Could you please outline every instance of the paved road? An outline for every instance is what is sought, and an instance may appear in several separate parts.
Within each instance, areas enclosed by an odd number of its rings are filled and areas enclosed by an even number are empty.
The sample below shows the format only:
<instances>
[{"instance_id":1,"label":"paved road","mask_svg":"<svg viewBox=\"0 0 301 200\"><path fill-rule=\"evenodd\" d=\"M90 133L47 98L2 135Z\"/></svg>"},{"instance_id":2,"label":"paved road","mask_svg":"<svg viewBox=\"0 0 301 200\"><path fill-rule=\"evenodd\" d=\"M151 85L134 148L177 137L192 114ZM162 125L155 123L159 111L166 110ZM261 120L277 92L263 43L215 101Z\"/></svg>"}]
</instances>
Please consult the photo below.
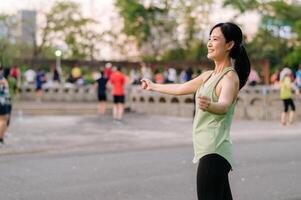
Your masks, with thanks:
<instances>
[{"instance_id":1,"label":"paved road","mask_svg":"<svg viewBox=\"0 0 301 200\"><path fill-rule=\"evenodd\" d=\"M93 199L102 200L142 200L146 199L167 200L196 200L195 179L196 165L191 163L192 156L191 137L191 119L184 118L162 117L129 114L123 124L114 124L109 117L100 118L96 116L15 116L10 131L12 132L7 139L7 144L0 149L0 187L1 199L10 200L46 200L50 199L79 200ZM234 121L232 132L232 136L235 146L236 163L230 178L234 199L245 200L301 200L301 188L300 184L301 176L301 123L285 128L280 126L275 122Z\"/></svg>"}]
</instances>

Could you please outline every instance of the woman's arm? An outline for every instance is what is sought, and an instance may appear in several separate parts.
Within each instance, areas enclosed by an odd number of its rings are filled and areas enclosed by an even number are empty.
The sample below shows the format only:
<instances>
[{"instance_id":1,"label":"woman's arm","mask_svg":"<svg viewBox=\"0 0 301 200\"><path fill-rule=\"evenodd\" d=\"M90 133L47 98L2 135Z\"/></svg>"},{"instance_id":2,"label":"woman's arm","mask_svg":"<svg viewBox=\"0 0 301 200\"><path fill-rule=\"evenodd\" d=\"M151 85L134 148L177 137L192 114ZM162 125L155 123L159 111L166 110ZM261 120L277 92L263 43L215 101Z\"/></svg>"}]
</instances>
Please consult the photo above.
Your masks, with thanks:
<instances>
[{"instance_id":1,"label":"woman's arm","mask_svg":"<svg viewBox=\"0 0 301 200\"><path fill-rule=\"evenodd\" d=\"M207 111L216 114L223 114L227 113L228 110L237 97L239 89L239 80L237 74L234 72L230 72L224 76L221 81L221 88L218 102L211 102L211 101L208 97L200 96L199 99L199 106L203 111Z\"/></svg>"},{"instance_id":2,"label":"woman's arm","mask_svg":"<svg viewBox=\"0 0 301 200\"><path fill-rule=\"evenodd\" d=\"M148 79L143 79L141 80L142 84L142 88L150 91L154 91L166 94L173 95L182 95L191 94L195 93L198 88L202 83L204 79L204 77L208 76L209 72L204 72L204 73L200 75L194 79L190 81L186 82L182 84L158 84L154 83Z\"/></svg>"}]
</instances>

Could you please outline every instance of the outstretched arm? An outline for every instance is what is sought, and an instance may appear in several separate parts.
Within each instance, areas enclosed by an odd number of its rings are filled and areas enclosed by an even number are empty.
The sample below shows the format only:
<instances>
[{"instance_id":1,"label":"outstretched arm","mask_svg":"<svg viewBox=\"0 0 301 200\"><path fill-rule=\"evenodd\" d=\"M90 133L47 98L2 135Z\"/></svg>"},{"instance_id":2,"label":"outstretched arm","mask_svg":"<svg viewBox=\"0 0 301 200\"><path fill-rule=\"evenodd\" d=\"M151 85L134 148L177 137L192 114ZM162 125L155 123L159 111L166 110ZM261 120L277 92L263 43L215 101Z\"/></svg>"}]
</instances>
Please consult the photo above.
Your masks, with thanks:
<instances>
[{"instance_id":1,"label":"outstretched arm","mask_svg":"<svg viewBox=\"0 0 301 200\"><path fill-rule=\"evenodd\" d=\"M198 88L202 83L204 79L204 77L208 76L208 72L205 72L194 79L185 83L181 84L158 84L154 83L148 79L143 79L141 80L142 86L142 88L150 91L154 91L166 94L173 95L181 95L192 94L196 92Z\"/></svg>"}]
</instances>

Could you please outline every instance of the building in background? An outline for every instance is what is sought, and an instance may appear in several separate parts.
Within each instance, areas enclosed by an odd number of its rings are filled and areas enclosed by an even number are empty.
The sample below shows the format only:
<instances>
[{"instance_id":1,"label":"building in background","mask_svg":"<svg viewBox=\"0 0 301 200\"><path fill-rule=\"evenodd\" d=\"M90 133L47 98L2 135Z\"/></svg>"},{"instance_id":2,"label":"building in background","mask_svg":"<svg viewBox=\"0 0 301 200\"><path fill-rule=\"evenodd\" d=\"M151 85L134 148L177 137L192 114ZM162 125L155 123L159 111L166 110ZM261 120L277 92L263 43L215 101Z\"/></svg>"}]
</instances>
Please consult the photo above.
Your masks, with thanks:
<instances>
[{"instance_id":1,"label":"building in background","mask_svg":"<svg viewBox=\"0 0 301 200\"><path fill-rule=\"evenodd\" d=\"M21 43L25 44L29 46L33 46L36 42L37 26L37 15L36 11L30 10L20 10L17 15L18 21L18 26L17 30L19 39L20 39Z\"/></svg>"},{"instance_id":2,"label":"building in background","mask_svg":"<svg viewBox=\"0 0 301 200\"><path fill-rule=\"evenodd\" d=\"M8 16L0 21L0 39L4 39L7 40L12 43L16 43L16 41L20 41L20 42L29 46L33 46L35 44L37 35L37 17L36 11L28 10L21 10L16 14L18 15L14 15Z\"/></svg>"}]
</instances>

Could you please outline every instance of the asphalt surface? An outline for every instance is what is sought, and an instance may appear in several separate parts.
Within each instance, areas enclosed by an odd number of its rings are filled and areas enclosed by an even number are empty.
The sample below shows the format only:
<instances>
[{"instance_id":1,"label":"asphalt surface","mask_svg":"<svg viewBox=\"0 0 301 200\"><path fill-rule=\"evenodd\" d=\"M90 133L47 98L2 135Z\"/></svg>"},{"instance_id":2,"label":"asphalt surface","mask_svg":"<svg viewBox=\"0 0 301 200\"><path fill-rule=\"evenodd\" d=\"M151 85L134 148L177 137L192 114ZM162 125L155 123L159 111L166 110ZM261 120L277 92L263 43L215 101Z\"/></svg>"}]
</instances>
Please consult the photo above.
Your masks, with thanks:
<instances>
[{"instance_id":1,"label":"asphalt surface","mask_svg":"<svg viewBox=\"0 0 301 200\"><path fill-rule=\"evenodd\" d=\"M14 116L5 145L0 147L0 199L9 200L46 200L50 199L79 200L93 199L102 200L141 200L145 199L168 200L196 200L195 176L197 165L192 164L191 119L161 116L152 116L133 114L127 114L122 124L113 122L110 116L101 117L96 115L76 116L30 116L18 115ZM230 182L234 199L245 200L301 200L301 123L286 127L279 126L278 122L250 121L234 121L231 134L235 148L235 162L234 169L230 174Z\"/></svg>"}]
</instances>

